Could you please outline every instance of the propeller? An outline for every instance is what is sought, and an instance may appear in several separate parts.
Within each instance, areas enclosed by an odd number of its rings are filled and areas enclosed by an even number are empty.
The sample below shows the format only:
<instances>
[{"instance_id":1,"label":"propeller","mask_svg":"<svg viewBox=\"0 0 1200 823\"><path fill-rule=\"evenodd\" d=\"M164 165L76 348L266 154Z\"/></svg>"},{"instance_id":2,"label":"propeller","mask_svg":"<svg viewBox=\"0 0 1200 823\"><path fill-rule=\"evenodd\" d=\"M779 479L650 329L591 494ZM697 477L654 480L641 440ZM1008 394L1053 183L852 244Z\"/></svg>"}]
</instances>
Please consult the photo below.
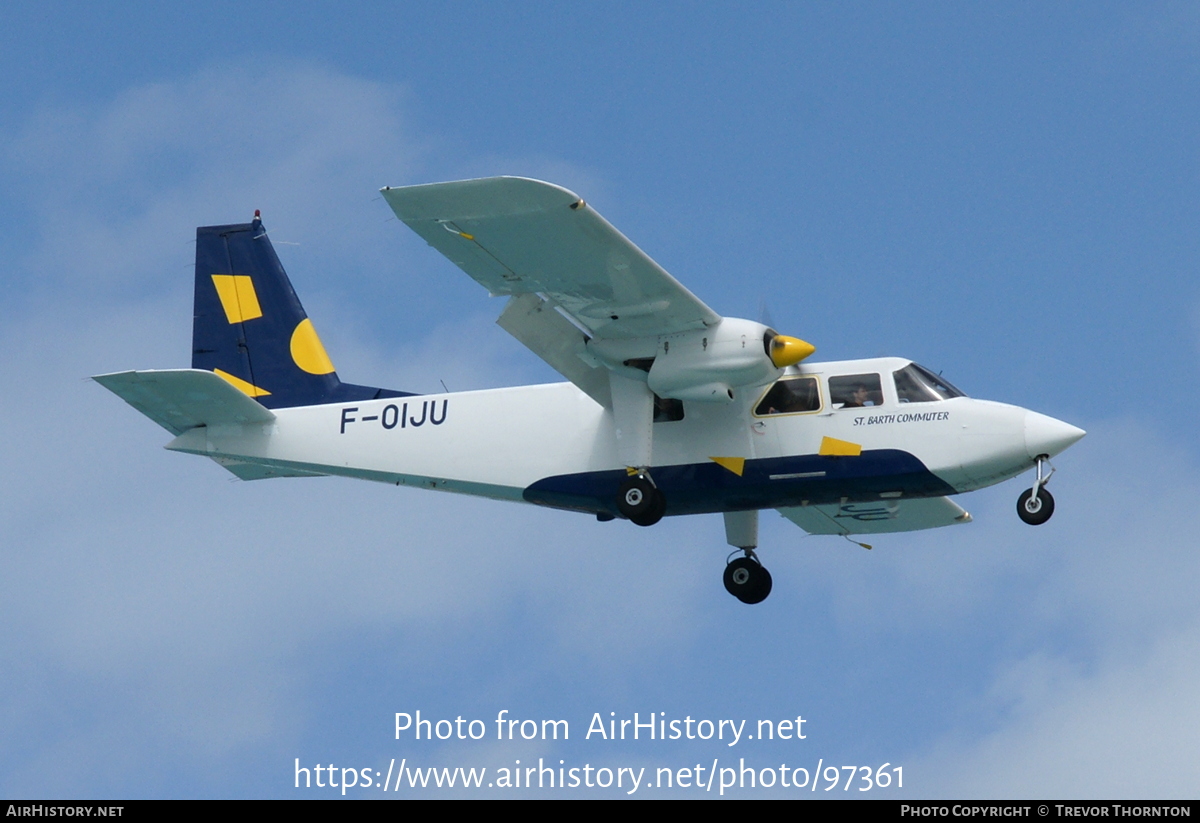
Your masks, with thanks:
<instances>
[{"instance_id":1,"label":"propeller","mask_svg":"<svg viewBox=\"0 0 1200 823\"><path fill-rule=\"evenodd\" d=\"M775 324L770 311L768 301L764 298L760 298L759 303L759 314L758 321L765 326L770 328L774 328Z\"/></svg>"},{"instance_id":2,"label":"propeller","mask_svg":"<svg viewBox=\"0 0 1200 823\"><path fill-rule=\"evenodd\" d=\"M800 362L815 351L815 346L798 338L779 334L769 329L764 335L764 346L766 353L776 368L785 368Z\"/></svg>"},{"instance_id":3,"label":"propeller","mask_svg":"<svg viewBox=\"0 0 1200 823\"><path fill-rule=\"evenodd\" d=\"M815 346L797 338L778 334L773 328L774 324L770 311L768 303L764 298L759 300L759 322L768 327L767 331L764 335L764 347L767 355L776 368L785 368L801 361L810 355L815 351Z\"/></svg>"}]
</instances>

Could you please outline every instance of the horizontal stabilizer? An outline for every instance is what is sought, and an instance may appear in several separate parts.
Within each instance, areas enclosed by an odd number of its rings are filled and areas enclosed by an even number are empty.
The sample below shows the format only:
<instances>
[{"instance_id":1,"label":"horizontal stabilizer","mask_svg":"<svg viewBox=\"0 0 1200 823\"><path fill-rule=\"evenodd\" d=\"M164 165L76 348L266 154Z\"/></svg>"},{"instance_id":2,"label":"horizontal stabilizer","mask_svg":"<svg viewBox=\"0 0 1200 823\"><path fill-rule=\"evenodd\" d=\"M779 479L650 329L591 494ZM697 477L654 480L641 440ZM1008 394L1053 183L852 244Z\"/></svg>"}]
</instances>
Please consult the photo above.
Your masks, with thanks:
<instances>
[{"instance_id":1,"label":"horizontal stabilizer","mask_svg":"<svg viewBox=\"0 0 1200 823\"><path fill-rule=\"evenodd\" d=\"M810 534L834 535L887 533L920 530L970 522L972 516L947 497L886 500L840 504L813 505L778 509L780 513Z\"/></svg>"},{"instance_id":2,"label":"horizontal stabilizer","mask_svg":"<svg viewBox=\"0 0 1200 823\"><path fill-rule=\"evenodd\" d=\"M119 396L136 409L175 435L199 426L262 424L275 420L275 414L215 373L205 369L131 371L95 376L94 380Z\"/></svg>"}]
</instances>

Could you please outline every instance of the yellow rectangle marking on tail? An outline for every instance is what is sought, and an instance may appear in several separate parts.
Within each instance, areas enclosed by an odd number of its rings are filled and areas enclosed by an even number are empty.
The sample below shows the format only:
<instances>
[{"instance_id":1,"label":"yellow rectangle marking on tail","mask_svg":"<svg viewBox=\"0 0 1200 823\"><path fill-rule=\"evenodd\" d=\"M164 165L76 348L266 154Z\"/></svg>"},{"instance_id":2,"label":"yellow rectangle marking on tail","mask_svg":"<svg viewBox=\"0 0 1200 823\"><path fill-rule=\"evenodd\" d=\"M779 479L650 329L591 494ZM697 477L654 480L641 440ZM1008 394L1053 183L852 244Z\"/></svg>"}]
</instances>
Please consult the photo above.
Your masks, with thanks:
<instances>
[{"instance_id":1,"label":"yellow rectangle marking on tail","mask_svg":"<svg viewBox=\"0 0 1200 823\"><path fill-rule=\"evenodd\" d=\"M857 456L861 455L862 449L862 445L829 437L822 437L821 443L818 454L822 456Z\"/></svg>"},{"instance_id":2,"label":"yellow rectangle marking on tail","mask_svg":"<svg viewBox=\"0 0 1200 823\"><path fill-rule=\"evenodd\" d=\"M252 279L246 275L234 275L212 274L212 279L228 321L230 324L242 322L263 316Z\"/></svg>"}]
</instances>

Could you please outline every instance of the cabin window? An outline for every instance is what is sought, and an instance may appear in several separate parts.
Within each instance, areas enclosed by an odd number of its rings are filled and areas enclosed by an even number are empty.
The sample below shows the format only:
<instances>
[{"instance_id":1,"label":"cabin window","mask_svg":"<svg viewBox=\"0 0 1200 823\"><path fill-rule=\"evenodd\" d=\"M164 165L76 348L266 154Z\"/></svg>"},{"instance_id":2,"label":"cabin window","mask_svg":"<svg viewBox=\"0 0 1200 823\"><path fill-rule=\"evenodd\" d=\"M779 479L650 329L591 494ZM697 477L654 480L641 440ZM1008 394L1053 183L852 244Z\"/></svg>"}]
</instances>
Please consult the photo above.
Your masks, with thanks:
<instances>
[{"instance_id":1,"label":"cabin window","mask_svg":"<svg viewBox=\"0 0 1200 823\"><path fill-rule=\"evenodd\" d=\"M835 407L848 408L882 406L883 399L880 376L876 374L859 374L834 377L828 378L831 402Z\"/></svg>"},{"instance_id":2,"label":"cabin window","mask_svg":"<svg viewBox=\"0 0 1200 823\"><path fill-rule=\"evenodd\" d=\"M893 373L898 398L900 403L923 402L932 402L966 395L947 381L914 363Z\"/></svg>"},{"instance_id":3,"label":"cabin window","mask_svg":"<svg viewBox=\"0 0 1200 823\"><path fill-rule=\"evenodd\" d=\"M822 407L816 377L799 376L783 377L776 382L766 394L755 409L755 414L760 416L818 411Z\"/></svg>"}]
</instances>

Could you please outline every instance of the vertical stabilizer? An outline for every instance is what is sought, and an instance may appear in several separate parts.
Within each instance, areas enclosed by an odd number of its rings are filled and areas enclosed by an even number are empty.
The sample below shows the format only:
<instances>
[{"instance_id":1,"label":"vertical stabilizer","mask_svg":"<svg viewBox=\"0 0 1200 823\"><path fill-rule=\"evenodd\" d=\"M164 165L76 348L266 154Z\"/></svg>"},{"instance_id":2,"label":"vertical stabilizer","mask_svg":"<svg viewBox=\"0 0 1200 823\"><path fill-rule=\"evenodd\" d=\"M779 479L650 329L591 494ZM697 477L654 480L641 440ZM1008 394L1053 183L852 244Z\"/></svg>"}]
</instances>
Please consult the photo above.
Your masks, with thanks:
<instances>
[{"instance_id":1,"label":"vertical stabilizer","mask_svg":"<svg viewBox=\"0 0 1200 823\"><path fill-rule=\"evenodd\" d=\"M405 395L409 393L342 383L313 326L294 291L257 214L251 223L197 228L192 368L212 371L269 409Z\"/></svg>"}]
</instances>

